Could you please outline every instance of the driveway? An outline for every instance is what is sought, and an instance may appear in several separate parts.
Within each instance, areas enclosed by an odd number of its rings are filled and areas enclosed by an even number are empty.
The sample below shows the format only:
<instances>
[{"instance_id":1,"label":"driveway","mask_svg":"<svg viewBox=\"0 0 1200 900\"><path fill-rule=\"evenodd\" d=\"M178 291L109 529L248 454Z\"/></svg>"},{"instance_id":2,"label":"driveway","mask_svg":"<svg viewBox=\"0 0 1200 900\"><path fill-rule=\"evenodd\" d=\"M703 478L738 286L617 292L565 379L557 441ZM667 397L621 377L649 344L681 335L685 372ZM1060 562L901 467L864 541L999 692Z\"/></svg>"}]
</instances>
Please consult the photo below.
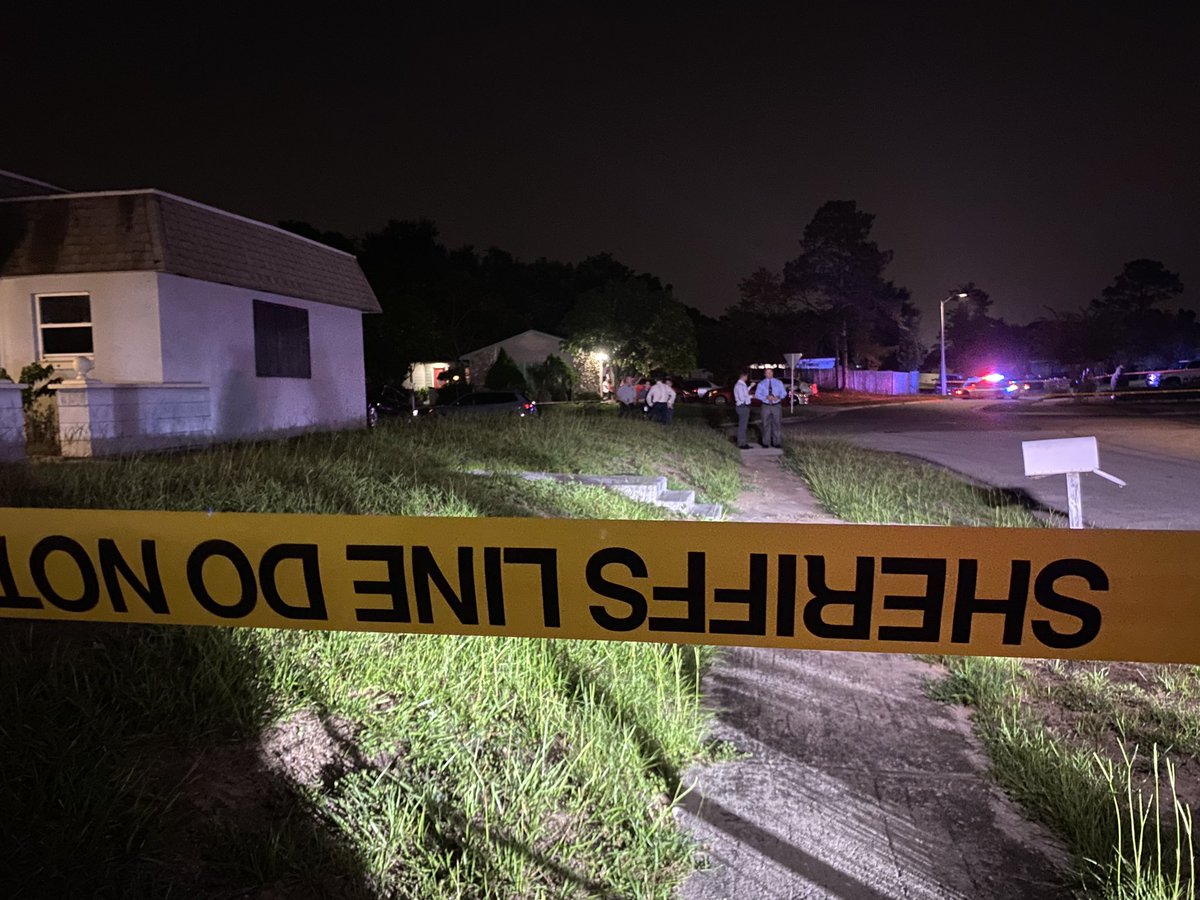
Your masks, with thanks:
<instances>
[{"instance_id":1,"label":"driveway","mask_svg":"<svg viewBox=\"0 0 1200 900\"><path fill-rule=\"evenodd\" d=\"M986 775L987 763L964 710L928 699L923 687L940 670L913 658L895 655L737 648L725 652L703 680L704 698L716 714L712 736L737 748L739 759L686 771L683 782L694 786L676 810L677 820L706 847L707 868L691 875L678 894L685 900L800 898L1013 900L1070 896L1059 884L1066 869L1066 853L1044 829L1027 821ZM742 454L752 485L736 502L734 518L741 521L835 522L817 506L803 481L780 469L778 454L755 450Z\"/></svg>"}]
</instances>

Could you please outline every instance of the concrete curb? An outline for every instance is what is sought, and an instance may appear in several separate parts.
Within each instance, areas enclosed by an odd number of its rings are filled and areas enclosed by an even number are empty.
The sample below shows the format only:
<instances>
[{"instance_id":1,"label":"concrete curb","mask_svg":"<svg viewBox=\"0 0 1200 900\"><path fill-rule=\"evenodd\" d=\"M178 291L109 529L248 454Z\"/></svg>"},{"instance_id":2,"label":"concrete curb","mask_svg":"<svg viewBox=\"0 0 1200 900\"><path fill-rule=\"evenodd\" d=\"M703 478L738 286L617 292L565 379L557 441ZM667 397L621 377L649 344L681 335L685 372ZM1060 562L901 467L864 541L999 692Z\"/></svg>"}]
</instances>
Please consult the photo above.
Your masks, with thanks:
<instances>
[{"instance_id":1,"label":"concrete curb","mask_svg":"<svg viewBox=\"0 0 1200 900\"><path fill-rule=\"evenodd\" d=\"M665 476L611 475L612 476L565 473L533 472L497 473L481 470L472 470L470 474L485 475L508 474L530 481L550 481L601 486L607 488L637 501L647 503L691 517L703 519L722 519L724 511L720 504L695 503L695 492L690 490L668 490Z\"/></svg>"}]
</instances>

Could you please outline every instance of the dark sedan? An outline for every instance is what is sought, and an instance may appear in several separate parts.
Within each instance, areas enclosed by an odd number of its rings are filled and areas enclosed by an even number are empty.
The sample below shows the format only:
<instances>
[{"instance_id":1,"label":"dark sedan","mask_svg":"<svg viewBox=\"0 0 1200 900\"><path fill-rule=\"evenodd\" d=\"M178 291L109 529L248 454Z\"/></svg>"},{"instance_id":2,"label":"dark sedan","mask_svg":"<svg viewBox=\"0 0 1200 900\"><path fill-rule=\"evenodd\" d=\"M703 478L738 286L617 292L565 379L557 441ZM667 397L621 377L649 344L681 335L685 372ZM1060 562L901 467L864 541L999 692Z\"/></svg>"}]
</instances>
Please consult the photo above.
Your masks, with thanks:
<instances>
[{"instance_id":1,"label":"dark sedan","mask_svg":"<svg viewBox=\"0 0 1200 900\"><path fill-rule=\"evenodd\" d=\"M489 415L509 415L517 417L538 416L539 410L535 403L524 394L518 391L479 391L464 395L452 403L434 406L430 414L436 416Z\"/></svg>"},{"instance_id":2,"label":"dark sedan","mask_svg":"<svg viewBox=\"0 0 1200 900\"><path fill-rule=\"evenodd\" d=\"M410 419L418 416L426 411L426 407L419 405L411 391L391 385L386 385L379 390L368 386L367 423L368 427L376 427L381 419L390 418Z\"/></svg>"}]
</instances>

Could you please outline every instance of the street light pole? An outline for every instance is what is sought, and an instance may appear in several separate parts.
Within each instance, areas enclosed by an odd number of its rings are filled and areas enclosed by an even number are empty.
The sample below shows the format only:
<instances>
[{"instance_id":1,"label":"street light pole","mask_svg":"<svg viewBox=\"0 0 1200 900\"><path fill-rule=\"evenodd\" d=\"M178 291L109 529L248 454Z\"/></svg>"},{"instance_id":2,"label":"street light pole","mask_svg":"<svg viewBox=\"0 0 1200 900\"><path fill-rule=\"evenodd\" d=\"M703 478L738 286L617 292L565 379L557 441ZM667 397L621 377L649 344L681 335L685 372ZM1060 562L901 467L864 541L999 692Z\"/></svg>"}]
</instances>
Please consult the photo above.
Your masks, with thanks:
<instances>
[{"instance_id":1,"label":"street light pole","mask_svg":"<svg viewBox=\"0 0 1200 900\"><path fill-rule=\"evenodd\" d=\"M945 304L951 300L967 298L968 294L964 292L956 292L948 296L940 302L940 396L947 397L947 378L945 348Z\"/></svg>"}]
</instances>

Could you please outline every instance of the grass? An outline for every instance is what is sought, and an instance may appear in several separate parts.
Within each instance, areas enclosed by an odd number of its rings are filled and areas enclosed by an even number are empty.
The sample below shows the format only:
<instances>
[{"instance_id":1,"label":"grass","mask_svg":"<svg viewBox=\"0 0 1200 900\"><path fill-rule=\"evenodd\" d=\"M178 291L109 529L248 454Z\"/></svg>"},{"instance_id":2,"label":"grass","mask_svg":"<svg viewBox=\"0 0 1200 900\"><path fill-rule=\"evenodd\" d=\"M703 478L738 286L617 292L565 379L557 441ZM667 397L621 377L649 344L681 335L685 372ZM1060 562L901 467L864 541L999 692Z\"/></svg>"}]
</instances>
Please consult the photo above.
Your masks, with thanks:
<instances>
[{"instance_id":1,"label":"grass","mask_svg":"<svg viewBox=\"0 0 1200 900\"><path fill-rule=\"evenodd\" d=\"M502 473L535 470L596 474L656 474L693 488L704 502L728 503L742 486L735 448L705 427L669 427L583 415L557 414L530 420L472 421L452 419L391 423L370 432L321 433L290 440L224 445L194 453L0 468L0 503L11 506L78 507L410 515L540 515L557 513L562 493L512 480L496 481L470 474L475 469ZM618 506L613 510L634 517L633 506Z\"/></svg>"},{"instance_id":2,"label":"grass","mask_svg":"<svg viewBox=\"0 0 1200 900\"><path fill-rule=\"evenodd\" d=\"M1046 522L1034 515L1021 495L999 488L971 485L958 476L934 466L889 453L861 449L843 441L809 439L788 443L784 465L806 479L816 498L832 513L847 522L950 525L981 527L1042 527Z\"/></svg>"},{"instance_id":3,"label":"grass","mask_svg":"<svg viewBox=\"0 0 1200 900\"><path fill-rule=\"evenodd\" d=\"M1200 800L1200 779L1181 775L1200 764L1200 667L1121 664L1101 665L1065 661L946 657L947 675L930 688L936 698L972 706L974 725L988 752L994 776L1034 819L1044 822L1062 838L1073 858L1080 887L1088 896L1132 900L1194 900L1196 889L1191 805ZM840 517L851 522L1038 527L1056 523L1035 516L1023 497L1010 492L967 484L941 469L890 454L861 450L841 442L811 440L785 444L785 465L805 478L820 501Z\"/></svg>"},{"instance_id":4,"label":"grass","mask_svg":"<svg viewBox=\"0 0 1200 900\"><path fill-rule=\"evenodd\" d=\"M6 847L0 877L5 896L211 896L466 897L669 896L692 865L691 850L669 815L683 766L707 755L698 681L711 650L666 645L69 624L2 620L0 624L0 830ZM736 451L710 431L560 414L536 421L403 423L377 430L228 446L179 455L0 467L0 505L21 506L478 516L493 515L659 518L665 513L593 487L470 475L469 469L667 474L715 502L728 502L740 484Z\"/></svg>"}]
</instances>

